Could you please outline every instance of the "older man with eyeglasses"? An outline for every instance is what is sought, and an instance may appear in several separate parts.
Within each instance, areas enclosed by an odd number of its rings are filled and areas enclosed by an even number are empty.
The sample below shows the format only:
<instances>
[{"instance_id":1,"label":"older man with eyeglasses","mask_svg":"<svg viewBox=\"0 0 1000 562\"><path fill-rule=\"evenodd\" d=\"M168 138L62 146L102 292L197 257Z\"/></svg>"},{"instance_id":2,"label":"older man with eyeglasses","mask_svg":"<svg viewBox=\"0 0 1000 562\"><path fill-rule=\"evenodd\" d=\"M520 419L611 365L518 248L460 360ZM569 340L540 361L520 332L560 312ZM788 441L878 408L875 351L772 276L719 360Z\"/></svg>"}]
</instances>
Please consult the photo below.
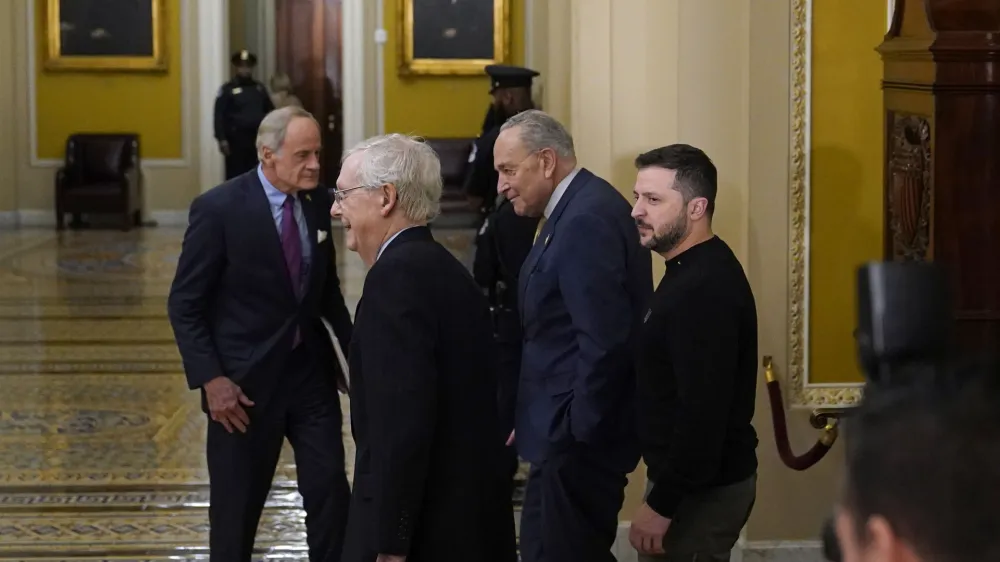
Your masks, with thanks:
<instances>
[{"instance_id":1,"label":"older man with eyeglasses","mask_svg":"<svg viewBox=\"0 0 1000 562\"><path fill-rule=\"evenodd\" d=\"M356 326L350 348L352 430L356 445L355 481L343 559L347 562L514 562L516 557L511 498L503 465L503 431L499 425L493 332L487 301L464 266L433 237L426 224L438 214L442 186L440 163L432 148L411 137L395 134L366 140L345 153L330 215L343 221L347 248L358 253L369 269L355 319Z\"/></svg>"}]
</instances>

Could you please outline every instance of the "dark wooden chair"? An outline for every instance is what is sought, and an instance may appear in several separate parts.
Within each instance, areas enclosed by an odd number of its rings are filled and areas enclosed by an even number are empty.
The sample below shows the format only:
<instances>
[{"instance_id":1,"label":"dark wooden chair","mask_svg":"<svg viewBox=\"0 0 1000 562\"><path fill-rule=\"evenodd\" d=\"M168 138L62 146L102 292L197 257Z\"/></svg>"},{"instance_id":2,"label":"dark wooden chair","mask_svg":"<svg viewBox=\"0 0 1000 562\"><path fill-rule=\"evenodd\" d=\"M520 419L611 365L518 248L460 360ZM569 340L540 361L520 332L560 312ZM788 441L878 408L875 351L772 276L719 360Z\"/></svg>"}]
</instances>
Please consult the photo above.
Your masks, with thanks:
<instances>
[{"instance_id":1,"label":"dark wooden chair","mask_svg":"<svg viewBox=\"0 0 1000 562\"><path fill-rule=\"evenodd\" d=\"M470 211L463 188L467 172L470 164L469 159L474 139L470 138L428 138L424 140L437 154L441 163L442 181L442 197L441 202L442 212L446 213Z\"/></svg>"},{"instance_id":2,"label":"dark wooden chair","mask_svg":"<svg viewBox=\"0 0 1000 562\"><path fill-rule=\"evenodd\" d=\"M55 181L56 223L59 230L64 229L64 218L67 213L73 214L73 226L81 224L81 214L116 214L122 217L122 228L127 231L133 227L141 225L142 183L139 135L126 133L115 134L103 133L79 133L70 136L66 142L65 164L57 172Z\"/></svg>"}]
</instances>

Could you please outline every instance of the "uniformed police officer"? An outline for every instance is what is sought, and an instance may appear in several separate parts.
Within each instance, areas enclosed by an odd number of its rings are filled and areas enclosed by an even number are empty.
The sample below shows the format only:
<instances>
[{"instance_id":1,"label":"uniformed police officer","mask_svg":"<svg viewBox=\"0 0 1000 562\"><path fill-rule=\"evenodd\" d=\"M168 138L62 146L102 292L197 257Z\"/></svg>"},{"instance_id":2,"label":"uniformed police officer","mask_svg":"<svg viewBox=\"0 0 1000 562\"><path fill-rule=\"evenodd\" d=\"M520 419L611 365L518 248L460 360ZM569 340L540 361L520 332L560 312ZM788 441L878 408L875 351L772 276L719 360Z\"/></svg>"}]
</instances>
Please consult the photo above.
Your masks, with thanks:
<instances>
[{"instance_id":1,"label":"uniformed police officer","mask_svg":"<svg viewBox=\"0 0 1000 562\"><path fill-rule=\"evenodd\" d=\"M503 123L507 118L532 108L531 91L532 79L539 74L531 69L501 65L490 65L485 68L492 81L492 92L496 100L497 120L493 128L477 140L466 186L470 198L481 198L488 213L477 235L473 272L475 279L488 295L493 310L495 334L500 350L498 370L500 381L498 395L501 418L506 438L513 426L522 344L521 326L517 303L517 282L519 271L532 245L539 218L517 216L509 202L497 193L498 174L493 165L493 147ZM517 470L516 453L511 446L511 471Z\"/></svg>"},{"instance_id":2,"label":"uniformed police officer","mask_svg":"<svg viewBox=\"0 0 1000 562\"><path fill-rule=\"evenodd\" d=\"M214 109L214 131L220 150L225 155L225 172L227 180L253 169L258 162L255 144L258 127L265 116L275 108L266 87L253 78L253 70L257 62L257 57L245 49L232 55L231 61L237 70L234 78L222 86L218 93Z\"/></svg>"}]
</instances>

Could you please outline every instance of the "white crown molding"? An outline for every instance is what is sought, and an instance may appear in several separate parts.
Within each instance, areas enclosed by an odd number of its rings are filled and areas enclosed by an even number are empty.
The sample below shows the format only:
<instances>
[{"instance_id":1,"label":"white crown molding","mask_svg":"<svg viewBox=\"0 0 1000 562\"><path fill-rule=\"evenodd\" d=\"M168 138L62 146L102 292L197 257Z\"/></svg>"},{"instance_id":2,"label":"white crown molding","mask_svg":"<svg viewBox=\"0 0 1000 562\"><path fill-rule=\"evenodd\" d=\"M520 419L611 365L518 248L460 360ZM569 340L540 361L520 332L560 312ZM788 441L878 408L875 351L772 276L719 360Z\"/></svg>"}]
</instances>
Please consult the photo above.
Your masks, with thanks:
<instances>
[{"instance_id":1,"label":"white crown molding","mask_svg":"<svg viewBox=\"0 0 1000 562\"><path fill-rule=\"evenodd\" d=\"M180 76L182 124L181 131L181 159L164 159L148 158L142 160L142 167L151 169L158 168L179 168L188 167L191 161L189 133L192 123L191 107L186 95L187 75L191 71L193 63L189 46L193 40L192 26L195 22L191 19L189 0L181 0L181 54L182 66ZM61 166L63 160L38 158L38 132L37 127L36 76L37 52L35 25L36 11L36 2L29 0L26 4L27 53L28 57L27 73L29 116L28 114L30 143L29 162L32 168L51 168Z\"/></svg>"}]
</instances>

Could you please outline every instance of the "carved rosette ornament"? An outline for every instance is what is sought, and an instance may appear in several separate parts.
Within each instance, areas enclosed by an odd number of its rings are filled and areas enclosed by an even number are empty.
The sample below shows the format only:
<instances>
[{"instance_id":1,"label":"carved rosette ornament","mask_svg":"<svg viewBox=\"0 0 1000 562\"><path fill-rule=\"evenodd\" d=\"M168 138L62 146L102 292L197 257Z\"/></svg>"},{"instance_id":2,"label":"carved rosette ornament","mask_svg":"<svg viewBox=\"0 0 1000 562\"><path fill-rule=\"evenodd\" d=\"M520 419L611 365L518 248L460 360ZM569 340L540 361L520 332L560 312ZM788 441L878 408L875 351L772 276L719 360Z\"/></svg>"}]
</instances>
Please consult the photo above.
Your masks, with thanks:
<instances>
[{"instance_id":1,"label":"carved rosette ornament","mask_svg":"<svg viewBox=\"0 0 1000 562\"><path fill-rule=\"evenodd\" d=\"M894 113L890 152L888 160L888 168L890 173L887 197L888 225L891 237L891 259L902 261L925 261L928 257L930 234L932 187L930 135L930 126L928 120L922 116Z\"/></svg>"}]
</instances>

